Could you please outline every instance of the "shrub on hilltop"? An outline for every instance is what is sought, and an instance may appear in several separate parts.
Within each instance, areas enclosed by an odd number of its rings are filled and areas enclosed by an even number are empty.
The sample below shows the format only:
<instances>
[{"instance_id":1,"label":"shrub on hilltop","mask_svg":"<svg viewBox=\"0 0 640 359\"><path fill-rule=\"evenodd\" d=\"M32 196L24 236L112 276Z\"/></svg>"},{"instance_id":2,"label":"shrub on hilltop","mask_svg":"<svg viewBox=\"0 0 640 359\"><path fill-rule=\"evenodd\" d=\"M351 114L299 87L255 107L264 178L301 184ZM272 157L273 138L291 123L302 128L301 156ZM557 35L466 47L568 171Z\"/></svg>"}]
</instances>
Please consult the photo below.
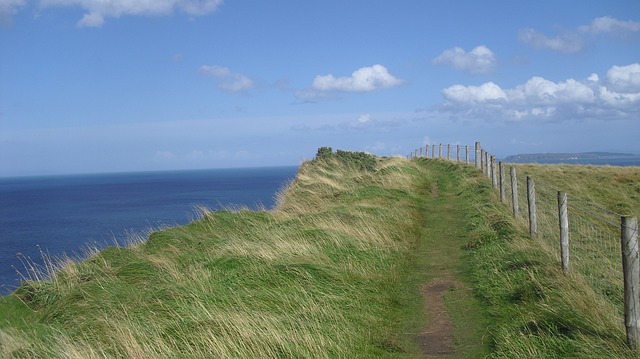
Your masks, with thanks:
<instances>
[{"instance_id":1,"label":"shrub on hilltop","mask_svg":"<svg viewBox=\"0 0 640 359\"><path fill-rule=\"evenodd\" d=\"M375 170L376 160L375 156L365 152L357 152L338 150L334 153L331 147L319 147L316 156L316 160L326 160L335 159L346 165L354 167L362 170L373 171Z\"/></svg>"}]
</instances>

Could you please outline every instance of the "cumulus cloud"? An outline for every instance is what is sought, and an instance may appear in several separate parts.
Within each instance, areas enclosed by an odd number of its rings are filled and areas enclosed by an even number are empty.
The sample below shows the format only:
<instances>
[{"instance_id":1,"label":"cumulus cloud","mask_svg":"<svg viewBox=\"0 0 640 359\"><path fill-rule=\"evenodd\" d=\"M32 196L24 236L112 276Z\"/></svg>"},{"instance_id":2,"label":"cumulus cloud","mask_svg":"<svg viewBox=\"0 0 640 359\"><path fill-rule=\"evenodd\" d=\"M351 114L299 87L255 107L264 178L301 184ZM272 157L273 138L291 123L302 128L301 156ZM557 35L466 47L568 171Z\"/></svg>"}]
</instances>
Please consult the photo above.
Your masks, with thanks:
<instances>
[{"instance_id":1,"label":"cumulus cloud","mask_svg":"<svg viewBox=\"0 0 640 359\"><path fill-rule=\"evenodd\" d=\"M386 67L379 64L368 67L363 67L353 72L350 76L340 77L336 77L332 74L316 76L310 87L296 91L295 96L298 103L312 103L322 101L339 99L336 92L370 92L380 89L394 87L405 82L390 74Z\"/></svg>"},{"instance_id":2,"label":"cumulus cloud","mask_svg":"<svg viewBox=\"0 0 640 359\"><path fill-rule=\"evenodd\" d=\"M355 92L368 92L383 88L395 87L403 82L389 73L386 67L377 64L370 67L363 67L355 71L349 77L340 77L336 78L332 74L316 76L312 84L313 89L319 91L332 91Z\"/></svg>"},{"instance_id":3,"label":"cumulus cloud","mask_svg":"<svg viewBox=\"0 0 640 359\"><path fill-rule=\"evenodd\" d=\"M228 92L238 92L250 90L256 86L251 79L244 75L234 72L228 68L215 65L212 66L204 65L200 67L200 73L207 76L212 76L218 79L218 87L222 90Z\"/></svg>"},{"instance_id":4,"label":"cumulus cloud","mask_svg":"<svg viewBox=\"0 0 640 359\"><path fill-rule=\"evenodd\" d=\"M458 103L486 103L494 101L506 100L506 93L497 85L492 82L488 82L478 86L472 86L454 85L443 90L443 94L446 99Z\"/></svg>"},{"instance_id":5,"label":"cumulus cloud","mask_svg":"<svg viewBox=\"0 0 640 359\"><path fill-rule=\"evenodd\" d=\"M637 63L626 66L614 66L608 70L606 79L611 88L616 91L626 93L633 93L640 92L640 64Z\"/></svg>"},{"instance_id":6,"label":"cumulus cloud","mask_svg":"<svg viewBox=\"0 0 640 359\"><path fill-rule=\"evenodd\" d=\"M42 7L78 7L87 11L77 23L78 27L99 27L103 25L106 17L118 17L128 15L140 15L153 16L168 15L178 11L194 16L201 16L213 12L222 4L223 0L111 0L41 0L40 3Z\"/></svg>"},{"instance_id":7,"label":"cumulus cloud","mask_svg":"<svg viewBox=\"0 0 640 359\"><path fill-rule=\"evenodd\" d=\"M578 27L581 32L587 32L596 34L601 33L617 33L640 32L640 22L634 21L627 21L619 20L609 16L605 16L594 19L591 24Z\"/></svg>"},{"instance_id":8,"label":"cumulus cloud","mask_svg":"<svg viewBox=\"0 0 640 359\"><path fill-rule=\"evenodd\" d=\"M465 50L459 47L455 47L451 49L446 50L441 54L432 60L433 64L450 66L456 69L475 74L484 74L492 72L497 63L495 55L490 49L483 45L479 45L470 52L465 52Z\"/></svg>"},{"instance_id":9,"label":"cumulus cloud","mask_svg":"<svg viewBox=\"0 0 640 359\"><path fill-rule=\"evenodd\" d=\"M572 119L594 118L598 119L617 118L631 118L640 114L640 64L636 63L625 66L612 66L603 80L596 74L592 74L584 80L568 79L564 81L556 82L540 77L532 77L527 82L510 89L504 89L491 81L478 86L453 85L441 91L445 100L441 108L442 111L464 115L472 118L499 119L515 121L530 120L539 120L558 121Z\"/></svg>"},{"instance_id":10,"label":"cumulus cloud","mask_svg":"<svg viewBox=\"0 0 640 359\"><path fill-rule=\"evenodd\" d=\"M519 40L529 45L535 49L547 49L560 52L569 53L578 52L584 48L584 40L576 34L566 34L553 37L549 37L531 28L526 28L519 31L518 36Z\"/></svg>"}]
</instances>

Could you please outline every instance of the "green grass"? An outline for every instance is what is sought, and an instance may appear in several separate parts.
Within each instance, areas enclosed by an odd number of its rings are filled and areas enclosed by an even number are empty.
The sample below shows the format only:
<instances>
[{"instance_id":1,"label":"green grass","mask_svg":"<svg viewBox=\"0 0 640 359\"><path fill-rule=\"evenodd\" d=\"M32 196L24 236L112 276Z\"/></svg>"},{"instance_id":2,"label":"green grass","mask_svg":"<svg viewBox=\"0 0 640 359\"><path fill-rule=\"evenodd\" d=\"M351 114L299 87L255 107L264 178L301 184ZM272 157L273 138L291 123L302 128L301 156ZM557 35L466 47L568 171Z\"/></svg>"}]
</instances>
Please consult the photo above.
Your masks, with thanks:
<instances>
[{"instance_id":1,"label":"green grass","mask_svg":"<svg viewBox=\"0 0 640 359\"><path fill-rule=\"evenodd\" d=\"M550 357L631 358L638 356L626 349L624 326L618 309L577 272L567 276L561 272L555 240L533 240L529 238L527 225L524 219L513 220L509 205L496 205L497 198L489 202L473 201L477 204L466 213L472 234L468 245L474 258L477 294L489 305L493 318L492 330L494 339L493 356L502 358L525 357ZM632 188L638 184L630 182L638 178L640 173L637 168L627 168L584 166L517 165L521 193L523 192L525 175L529 175L538 181L605 206L633 209L638 207L638 197ZM486 192L495 197L494 191L487 188L485 181L473 184L475 196L482 196ZM521 208L526 205L526 197L520 197Z\"/></svg>"},{"instance_id":2,"label":"green grass","mask_svg":"<svg viewBox=\"0 0 640 359\"><path fill-rule=\"evenodd\" d=\"M146 242L128 247L110 248L75 264L68 263L49 280L25 282L15 293L0 301L0 357L163 357L382 357L405 351L393 344L392 333L403 300L400 293L408 266L404 258L420 236L413 222L419 215L421 189L415 184L423 182L423 170L405 160L397 159L381 160L373 170L358 169L342 161L330 159L303 164L296 180L280 195L277 209L270 211L203 211L203 217L188 225L153 233Z\"/></svg>"},{"instance_id":3,"label":"green grass","mask_svg":"<svg viewBox=\"0 0 640 359\"><path fill-rule=\"evenodd\" d=\"M581 165L551 165L529 164L519 164L515 166L519 174L524 176L529 175L536 179L544 182L572 195L601 205L612 211L625 215L640 215L640 168L634 167L599 166Z\"/></svg>"},{"instance_id":4,"label":"green grass","mask_svg":"<svg viewBox=\"0 0 640 359\"><path fill-rule=\"evenodd\" d=\"M457 357L634 357L624 346L624 331L604 313L608 309L587 284L562 275L554 258L539 243L528 239L523 224L512 219L506 207L499 203L490 185L474 169L437 160L408 160L397 158L375 158L365 154L331 153L325 149L322 158L303 164L295 180L279 194L277 207L271 211L226 210L212 212L202 209L201 218L187 225L155 232L146 241L93 253L79 264L68 261L49 280L27 281L11 295L0 298L0 358L92 358L115 357L142 358L190 357L253 358L408 358L421 357L415 338L431 320L420 288L434 279L449 278L461 284L446 293L444 299L452 320ZM636 186L624 176L620 180L627 186ZM52 262L48 270L59 267Z\"/></svg>"}]
</instances>

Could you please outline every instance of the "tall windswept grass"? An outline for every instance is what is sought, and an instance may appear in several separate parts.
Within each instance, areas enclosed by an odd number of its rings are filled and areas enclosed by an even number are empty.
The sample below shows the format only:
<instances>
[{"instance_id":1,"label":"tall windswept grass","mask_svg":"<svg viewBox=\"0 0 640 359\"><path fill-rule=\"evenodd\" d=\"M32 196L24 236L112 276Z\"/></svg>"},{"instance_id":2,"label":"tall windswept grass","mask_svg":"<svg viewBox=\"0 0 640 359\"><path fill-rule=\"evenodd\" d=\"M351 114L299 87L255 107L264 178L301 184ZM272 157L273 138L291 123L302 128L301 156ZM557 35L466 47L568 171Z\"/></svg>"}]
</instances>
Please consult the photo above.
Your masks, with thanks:
<instances>
[{"instance_id":1,"label":"tall windswept grass","mask_svg":"<svg viewBox=\"0 0 640 359\"><path fill-rule=\"evenodd\" d=\"M116 246L92 253L84 261L64 260L59 264L51 262L20 286L12 295L0 298L0 356L10 358L351 358L408 358L418 356L417 345L403 329L412 328L421 312L407 313L407 308L424 308L414 282L409 281L418 241L423 240L425 217L439 208L426 208L425 198L439 196L437 181L446 180L449 196L468 209L459 214L465 219L469 285L486 306L493 358L569 357L618 358L635 357L625 346L623 330L611 320L609 303L600 301L588 284L564 275L543 242L530 240L523 222L514 220L484 177L472 168L438 160L378 158L361 153L333 155L326 147L321 157L302 165L296 178L279 192L275 209L255 211L240 208L212 211L200 207L192 224L160 230L123 246ZM607 185L595 195L585 181L569 190L607 206ZM611 176L617 184L640 193L635 173L622 173ZM634 210L638 202L616 199L609 202Z\"/></svg>"},{"instance_id":2,"label":"tall windswept grass","mask_svg":"<svg viewBox=\"0 0 640 359\"><path fill-rule=\"evenodd\" d=\"M118 357L141 358L193 357L248 358L285 357L367 357L387 355L398 302L395 298L407 265L403 259L418 237L414 222L418 216L423 169L407 160L395 158L373 160L375 168L361 168L337 157L303 163L296 178L279 193L276 208L267 211L195 209L198 218L188 225L154 232L144 242L136 238L129 246L106 248L81 262L68 261L61 267L52 267L46 277L25 281L11 296L0 299L0 352L5 357Z\"/></svg>"},{"instance_id":3,"label":"tall windswept grass","mask_svg":"<svg viewBox=\"0 0 640 359\"><path fill-rule=\"evenodd\" d=\"M470 239L467 245L471 252L477 294L489 304L493 315L494 357L504 358L559 357L610 358L634 358L638 356L626 347L624 327L618 308L599 293L579 274L564 275L558 258L559 242L529 238L527 221L513 218L510 207L498 203L497 193L484 181L472 179L463 182L473 202L466 214L470 231ZM621 168L602 166L530 165L516 165L520 184L520 193L525 192L524 179L528 174L536 181L568 192L572 195L603 205L637 212L640 204L636 179L640 179L639 168ZM520 203L526 205L526 197L522 197ZM492 201L482 200L492 196Z\"/></svg>"}]
</instances>

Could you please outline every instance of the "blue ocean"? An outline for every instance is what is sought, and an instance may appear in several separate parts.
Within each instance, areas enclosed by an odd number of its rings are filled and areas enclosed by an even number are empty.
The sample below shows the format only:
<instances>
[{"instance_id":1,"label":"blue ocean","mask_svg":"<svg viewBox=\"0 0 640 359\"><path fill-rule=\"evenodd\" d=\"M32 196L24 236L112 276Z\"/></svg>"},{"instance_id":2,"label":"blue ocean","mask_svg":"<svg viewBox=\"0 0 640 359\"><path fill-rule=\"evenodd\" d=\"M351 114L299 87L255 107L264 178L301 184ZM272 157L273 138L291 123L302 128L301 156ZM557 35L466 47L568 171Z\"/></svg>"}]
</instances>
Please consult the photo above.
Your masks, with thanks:
<instances>
[{"instance_id":1,"label":"blue ocean","mask_svg":"<svg viewBox=\"0 0 640 359\"><path fill-rule=\"evenodd\" d=\"M297 174L298 167L270 167L264 168L226 169L183 171L81 175L0 178L0 295L6 295L19 284L21 276L26 274L24 259L28 258L35 263L42 263L41 252L55 258L65 253L72 257L81 257L83 249L88 245L96 245L100 248L117 243L124 244L129 235L145 233L152 229L186 224L196 218L195 206L204 206L213 210L243 206L253 209L274 207L276 193Z\"/></svg>"}]
</instances>

